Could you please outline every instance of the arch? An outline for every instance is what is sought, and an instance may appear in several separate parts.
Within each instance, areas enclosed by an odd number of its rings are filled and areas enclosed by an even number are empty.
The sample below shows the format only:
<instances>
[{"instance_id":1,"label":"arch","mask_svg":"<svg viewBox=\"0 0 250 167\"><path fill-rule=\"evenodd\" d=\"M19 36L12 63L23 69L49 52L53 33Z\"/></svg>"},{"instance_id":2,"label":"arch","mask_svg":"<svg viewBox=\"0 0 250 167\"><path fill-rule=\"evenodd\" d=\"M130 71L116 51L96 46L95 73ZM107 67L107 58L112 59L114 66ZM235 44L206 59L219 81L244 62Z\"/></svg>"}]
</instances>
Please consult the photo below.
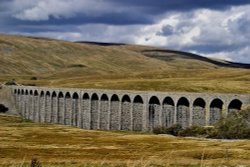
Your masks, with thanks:
<instances>
[{"instance_id":1,"label":"arch","mask_svg":"<svg viewBox=\"0 0 250 167\"><path fill-rule=\"evenodd\" d=\"M46 96L50 96L50 92L48 90L46 93Z\"/></svg>"},{"instance_id":2,"label":"arch","mask_svg":"<svg viewBox=\"0 0 250 167\"><path fill-rule=\"evenodd\" d=\"M131 101L130 97L128 95L124 95L122 98L121 109L121 130L130 130L132 129L131 124L132 123L131 118L131 114L132 114L131 112L132 108Z\"/></svg>"},{"instance_id":3,"label":"arch","mask_svg":"<svg viewBox=\"0 0 250 167\"><path fill-rule=\"evenodd\" d=\"M73 99L78 99L79 97L78 93L74 92L73 95Z\"/></svg>"},{"instance_id":4,"label":"arch","mask_svg":"<svg viewBox=\"0 0 250 167\"><path fill-rule=\"evenodd\" d=\"M182 97L178 100L177 104L178 105L176 106L181 105L189 106L189 102L187 98L183 97Z\"/></svg>"},{"instance_id":5,"label":"arch","mask_svg":"<svg viewBox=\"0 0 250 167\"><path fill-rule=\"evenodd\" d=\"M119 101L119 97L115 94L113 96L112 94L111 101Z\"/></svg>"},{"instance_id":6,"label":"arch","mask_svg":"<svg viewBox=\"0 0 250 167\"><path fill-rule=\"evenodd\" d=\"M21 111L21 116L25 117L25 111L26 107L25 104L26 106L25 92L23 88L21 91L20 101Z\"/></svg>"},{"instance_id":7,"label":"arch","mask_svg":"<svg viewBox=\"0 0 250 167\"><path fill-rule=\"evenodd\" d=\"M4 106L6 105L0 104L0 113L5 113L9 110L8 107Z\"/></svg>"},{"instance_id":8,"label":"arch","mask_svg":"<svg viewBox=\"0 0 250 167\"><path fill-rule=\"evenodd\" d=\"M17 94L17 89L14 89L14 94Z\"/></svg>"},{"instance_id":9,"label":"arch","mask_svg":"<svg viewBox=\"0 0 250 167\"><path fill-rule=\"evenodd\" d=\"M211 102L209 112L210 112L209 115L209 121L210 125L211 125L215 123L220 119L222 115L223 101L220 99L217 98L215 99Z\"/></svg>"},{"instance_id":10,"label":"arch","mask_svg":"<svg viewBox=\"0 0 250 167\"><path fill-rule=\"evenodd\" d=\"M57 96L55 91L53 91L52 94L52 98L55 98Z\"/></svg>"},{"instance_id":11,"label":"arch","mask_svg":"<svg viewBox=\"0 0 250 167\"><path fill-rule=\"evenodd\" d=\"M34 101L33 94L33 90L29 90L29 97L26 98L28 98L27 101L28 99L27 106L27 110L28 108L27 115L28 115L27 118L31 120L35 119L34 118Z\"/></svg>"},{"instance_id":12,"label":"arch","mask_svg":"<svg viewBox=\"0 0 250 167\"><path fill-rule=\"evenodd\" d=\"M176 115L177 119L176 117L177 123L178 123L182 125L182 127L186 127L189 126L190 115L189 104L190 106L188 99L184 97L182 97L178 100L177 105L177 111Z\"/></svg>"},{"instance_id":13,"label":"arch","mask_svg":"<svg viewBox=\"0 0 250 167\"><path fill-rule=\"evenodd\" d=\"M38 91L36 89L34 92L34 96L38 96Z\"/></svg>"},{"instance_id":14,"label":"arch","mask_svg":"<svg viewBox=\"0 0 250 167\"><path fill-rule=\"evenodd\" d=\"M19 114L22 114L21 111L22 113L21 108L22 110L21 105L21 99L22 99L20 94L21 92L19 88L17 91L17 94L15 98L17 107Z\"/></svg>"},{"instance_id":15,"label":"arch","mask_svg":"<svg viewBox=\"0 0 250 167\"><path fill-rule=\"evenodd\" d=\"M71 96L69 92L66 92L65 97L66 98L71 98Z\"/></svg>"},{"instance_id":16,"label":"arch","mask_svg":"<svg viewBox=\"0 0 250 167\"><path fill-rule=\"evenodd\" d=\"M79 96L77 92L74 92L72 98L73 96L72 105L72 121L71 121L73 126L79 126L80 119L79 118Z\"/></svg>"},{"instance_id":17,"label":"arch","mask_svg":"<svg viewBox=\"0 0 250 167\"><path fill-rule=\"evenodd\" d=\"M163 101L163 104L166 104L174 106L174 102L172 98L170 97L165 97Z\"/></svg>"},{"instance_id":18,"label":"arch","mask_svg":"<svg viewBox=\"0 0 250 167\"><path fill-rule=\"evenodd\" d=\"M133 101L135 103L142 103L143 105L143 100L141 96L139 95L135 96L135 97Z\"/></svg>"},{"instance_id":19,"label":"arch","mask_svg":"<svg viewBox=\"0 0 250 167\"><path fill-rule=\"evenodd\" d=\"M90 105L90 97L88 93L84 93L82 97L81 110L82 108L81 115L81 121L82 119L81 124L82 128L87 129L91 128L90 127L91 118L90 117L91 113L90 112L91 103Z\"/></svg>"},{"instance_id":20,"label":"arch","mask_svg":"<svg viewBox=\"0 0 250 167\"><path fill-rule=\"evenodd\" d=\"M120 104L119 97L115 94L113 94L111 98L110 114L110 129L113 130L119 130L119 122L120 124L119 118L120 120L119 116Z\"/></svg>"},{"instance_id":21,"label":"arch","mask_svg":"<svg viewBox=\"0 0 250 167\"><path fill-rule=\"evenodd\" d=\"M107 94L103 94L101 97L101 100L104 101L108 101L108 97Z\"/></svg>"},{"instance_id":22,"label":"arch","mask_svg":"<svg viewBox=\"0 0 250 167\"><path fill-rule=\"evenodd\" d=\"M124 95L122 98L122 102L131 102L131 100L129 96L128 95Z\"/></svg>"},{"instance_id":23,"label":"arch","mask_svg":"<svg viewBox=\"0 0 250 167\"><path fill-rule=\"evenodd\" d=\"M64 105L65 107L64 94L61 92L59 92L58 95L58 123L60 124L64 124L64 120L65 118L64 117L65 109Z\"/></svg>"},{"instance_id":24,"label":"arch","mask_svg":"<svg viewBox=\"0 0 250 167\"><path fill-rule=\"evenodd\" d=\"M58 108L57 110L58 106L57 98L57 94L54 90L52 93L51 106L51 122L53 123L57 123L58 121Z\"/></svg>"},{"instance_id":25,"label":"arch","mask_svg":"<svg viewBox=\"0 0 250 167\"><path fill-rule=\"evenodd\" d=\"M107 95L105 94L104 93L101 97L100 106L100 129L105 130L107 130L109 125L109 104L108 100L109 100Z\"/></svg>"},{"instance_id":26,"label":"arch","mask_svg":"<svg viewBox=\"0 0 250 167\"><path fill-rule=\"evenodd\" d=\"M59 92L58 94L58 98L63 98L64 96L62 92Z\"/></svg>"},{"instance_id":27,"label":"arch","mask_svg":"<svg viewBox=\"0 0 250 167\"><path fill-rule=\"evenodd\" d=\"M40 97L44 96L44 91L41 91L40 96Z\"/></svg>"},{"instance_id":28,"label":"arch","mask_svg":"<svg viewBox=\"0 0 250 167\"><path fill-rule=\"evenodd\" d=\"M139 95L135 96L135 97L133 101L132 115L133 125L133 130L136 131L142 131L143 117L143 100L141 96Z\"/></svg>"},{"instance_id":29,"label":"arch","mask_svg":"<svg viewBox=\"0 0 250 167\"><path fill-rule=\"evenodd\" d=\"M241 110L242 102L240 100L236 99L232 100L229 104L228 109L228 113L235 112L237 112Z\"/></svg>"},{"instance_id":30,"label":"arch","mask_svg":"<svg viewBox=\"0 0 250 167\"><path fill-rule=\"evenodd\" d=\"M26 88L25 92L24 101L24 118L29 119L29 103L30 105L29 100L29 95L28 97L29 92Z\"/></svg>"},{"instance_id":31,"label":"arch","mask_svg":"<svg viewBox=\"0 0 250 167\"><path fill-rule=\"evenodd\" d=\"M45 92L42 90L40 93L39 108L38 121L41 122L45 122Z\"/></svg>"},{"instance_id":32,"label":"arch","mask_svg":"<svg viewBox=\"0 0 250 167\"><path fill-rule=\"evenodd\" d=\"M34 109L33 116L33 120L36 122L40 121L39 120L39 103L38 92L36 89L34 92L34 107L33 111Z\"/></svg>"},{"instance_id":33,"label":"arch","mask_svg":"<svg viewBox=\"0 0 250 167\"><path fill-rule=\"evenodd\" d=\"M206 117L205 107L206 103L204 99L200 98L197 98L193 103L192 124L194 125L203 126L207 123L206 122L205 115Z\"/></svg>"},{"instance_id":34,"label":"arch","mask_svg":"<svg viewBox=\"0 0 250 167\"><path fill-rule=\"evenodd\" d=\"M149 101L149 104L156 104L160 105L160 101L159 101L158 97L154 96L152 96Z\"/></svg>"},{"instance_id":35,"label":"arch","mask_svg":"<svg viewBox=\"0 0 250 167\"><path fill-rule=\"evenodd\" d=\"M51 93L48 91L46 91L45 100L45 122L50 123L51 121L51 117L52 113L51 115L52 110Z\"/></svg>"},{"instance_id":36,"label":"arch","mask_svg":"<svg viewBox=\"0 0 250 167\"><path fill-rule=\"evenodd\" d=\"M64 112L65 110L64 117L64 123L67 125L72 125L72 101L70 92L66 92L65 97L65 108Z\"/></svg>"},{"instance_id":37,"label":"arch","mask_svg":"<svg viewBox=\"0 0 250 167\"><path fill-rule=\"evenodd\" d=\"M98 100L99 99L97 94L95 92L93 95L92 93L91 100Z\"/></svg>"},{"instance_id":38,"label":"arch","mask_svg":"<svg viewBox=\"0 0 250 167\"><path fill-rule=\"evenodd\" d=\"M163 104L162 107L162 114L163 122L163 126L167 126L166 127L170 126L174 124L174 105L175 107L173 99L170 97L165 97L162 104Z\"/></svg>"},{"instance_id":39,"label":"arch","mask_svg":"<svg viewBox=\"0 0 250 167\"><path fill-rule=\"evenodd\" d=\"M84 99L89 99L89 94L88 93L84 93L83 97L81 98Z\"/></svg>"},{"instance_id":40,"label":"arch","mask_svg":"<svg viewBox=\"0 0 250 167\"><path fill-rule=\"evenodd\" d=\"M160 103L159 99L155 96L152 96L149 101L149 106L148 110L149 114L149 130L153 130L154 127L155 129L155 127L160 125Z\"/></svg>"},{"instance_id":41,"label":"arch","mask_svg":"<svg viewBox=\"0 0 250 167\"><path fill-rule=\"evenodd\" d=\"M93 95L92 93L91 99L91 103L90 114L91 112L90 117L91 115L90 129L98 129L98 113L99 107L98 103L99 99L97 94L95 92Z\"/></svg>"}]
</instances>

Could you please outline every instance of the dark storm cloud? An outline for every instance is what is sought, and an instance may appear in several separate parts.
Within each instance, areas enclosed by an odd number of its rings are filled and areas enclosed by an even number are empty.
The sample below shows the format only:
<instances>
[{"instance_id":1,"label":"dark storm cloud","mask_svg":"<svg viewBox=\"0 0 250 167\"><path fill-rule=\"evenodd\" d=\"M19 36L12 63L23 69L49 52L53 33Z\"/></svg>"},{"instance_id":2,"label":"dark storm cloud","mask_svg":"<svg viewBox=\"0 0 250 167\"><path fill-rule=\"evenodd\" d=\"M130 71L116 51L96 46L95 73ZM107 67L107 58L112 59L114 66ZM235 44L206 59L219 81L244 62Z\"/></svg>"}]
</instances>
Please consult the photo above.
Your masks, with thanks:
<instances>
[{"instance_id":1,"label":"dark storm cloud","mask_svg":"<svg viewBox=\"0 0 250 167\"><path fill-rule=\"evenodd\" d=\"M155 13L160 13L168 11L184 11L191 10L199 8L216 9L223 9L232 6L236 6L240 5L249 4L250 2L249 0L109 0L111 1L115 4L119 5L132 6L136 6L140 7L144 11Z\"/></svg>"},{"instance_id":2,"label":"dark storm cloud","mask_svg":"<svg viewBox=\"0 0 250 167\"><path fill-rule=\"evenodd\" d=\"M151 45L196 52L212 55L220 54L220 57L232 60L247 60L250 62L249 54L250 48L250 32L249 28L250 24L250 0L0 0L0 33L34 35L69 40L85 40L92 41L133 43ZM241 58L235 58L236 55Z\"/></svg>"},{"instance_id":3,"label":"dark storm cloud","mask_svg":"<svg viewBox=\"0 0 250 167\"><path fill-rule=\"evenodd\" d=\"M245 4L250 3L249 0L190 0L122 0L107 0L103 1L97 0L91 0L96 4L100 4L104 3L109 5L104 11L101 6L99 9L94 10L94 5L86 7L87 4L82 1L78 0L72 1L58 1L58 3L64 3L69 6L72 6L73 10L71 11L67 11L68 7L64 11L60 11L57 13L52 13L58 8L52 8L52 11L48 11L47 15L48 19L42 18L32 18L27 14L36 15L33 13L37 12L37 15L43 15L46 11L47 8L50 8L51 4L47 2L43 5L44 9L43 8L44 12L39 13L38 9L42 7L38 5L44 0L36 1L38 0L30 0L30 4L28 0L23 1L24 3L19 2L10 0L2 0L0 3L0 7L1 11L11 11L14 13L10 13L6 19L13 19L13 16L17 16L19 13L19 17L14 17L16 18L12 24L39 24L44 25L53 24L57 24L61 25L66 24L71 24L75 25L93 23L99 23L117 25L145 24L150 24L156 21L158 16L163 14L167 12L175 11L186 11L195 9L199 8L218 9L229 7L235 5L241 5ZM90 11L84 14L84 10L88 10ZM33 12L29 11L33 8ZM55 0L50 1L55 3ZM72 14L72 16L67 17L67 16ZM48 7L44 6L48 4Z\"/></svg>"}]
</instances>

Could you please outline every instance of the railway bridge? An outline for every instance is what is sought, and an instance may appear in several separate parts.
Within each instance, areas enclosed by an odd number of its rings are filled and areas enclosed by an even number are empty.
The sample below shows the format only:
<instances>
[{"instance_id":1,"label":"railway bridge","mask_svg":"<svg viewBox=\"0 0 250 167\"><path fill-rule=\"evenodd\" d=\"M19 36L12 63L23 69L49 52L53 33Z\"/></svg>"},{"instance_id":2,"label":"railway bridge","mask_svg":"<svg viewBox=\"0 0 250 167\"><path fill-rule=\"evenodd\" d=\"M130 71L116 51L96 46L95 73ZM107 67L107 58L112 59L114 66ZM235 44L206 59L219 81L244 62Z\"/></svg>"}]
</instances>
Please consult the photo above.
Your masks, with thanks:
<instances>
[{"instance_id":1,"label":"railway bridge","mask_svg":"<svg viewBox=\"0 0 250 167\"><path fill-rule=\"evenodd\" d=\"M15 111L23 117L38 122L43 122L76 126L85 129L120 130L147 131L151 131L154 127L161 126L170 126L176 123L180 123L184 127L194 125L207 126L212 125L222 117L233 111L239 111L241 108L250 104L250 95L246 94L233 94L211 93L198 93L176 92L139 91L119 90L85 89L57 88L18 86L8 87L10 103L1 104L5 107L9 108L11 112ZM2 97L0 96L0 105L2 100L8 96ZM11 106L7 105L14 104Z\"/></svg>"}]
</instances>

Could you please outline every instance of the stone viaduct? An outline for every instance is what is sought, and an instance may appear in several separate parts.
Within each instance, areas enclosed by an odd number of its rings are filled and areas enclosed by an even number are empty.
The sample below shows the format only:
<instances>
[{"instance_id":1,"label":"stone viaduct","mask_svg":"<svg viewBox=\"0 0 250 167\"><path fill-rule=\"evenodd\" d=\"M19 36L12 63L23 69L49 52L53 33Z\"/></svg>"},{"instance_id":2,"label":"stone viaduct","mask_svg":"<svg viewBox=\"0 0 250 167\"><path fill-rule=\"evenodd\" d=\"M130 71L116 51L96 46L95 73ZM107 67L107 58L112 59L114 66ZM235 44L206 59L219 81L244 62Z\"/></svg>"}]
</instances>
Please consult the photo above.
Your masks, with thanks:
<instances>
[{"instance_id":1,"label":"stone viaduct","mask_svg":"<svg viewBox=\"0 0 250 167\"><path fill-rule=\"evenodd\" d=\"M43 122L61 124L72 126L76 126L85 129L120 130L147 131L151 131L154 127L161 126L170 126L176 123L180 123L184 127L195 125L207 126L212 125L223 116L233 111L237 111L250 104L250 95L238 94L197 93L192 93L144 91L107 90L93 89L48 88L42 87L12 86L8 88L10 92L11 100L15 106L13 110L25 118L38 122Z\"/></svg>"}]
</instances>

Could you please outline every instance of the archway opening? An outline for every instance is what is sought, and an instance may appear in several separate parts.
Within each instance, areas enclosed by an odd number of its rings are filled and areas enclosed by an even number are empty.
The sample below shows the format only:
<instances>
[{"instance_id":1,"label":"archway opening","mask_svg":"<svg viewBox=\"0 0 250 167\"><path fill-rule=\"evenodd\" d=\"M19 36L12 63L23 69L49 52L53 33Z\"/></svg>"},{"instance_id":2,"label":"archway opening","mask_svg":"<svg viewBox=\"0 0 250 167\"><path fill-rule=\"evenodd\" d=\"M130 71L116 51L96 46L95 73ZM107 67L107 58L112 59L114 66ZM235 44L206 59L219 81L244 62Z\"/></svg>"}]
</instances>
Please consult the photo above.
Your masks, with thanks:
<instances>
[{"instance_id":1,"label":"archway opening","mask_svg":"<svg viewBox=\"0 0 250 167\"><path fill-rule=\"evenodd\" d=\"M168 126L166 127L173 125L174 121L174 102L172 98L170 97L166 97L163 101L163 109L162 114L163 122L163 126Z\"/></svg>"},{"instance_id":2,"label":"archway opening","mask_svg":"<svg viewBox=\"0 0 250 167\"><path fill-rule=\"evenodd\" d=\"M189 100L188 102L187 98L183 97L181 98L180 98L177 104L177 123L181 124L183 128L184 126L184 128L188 126L189 126L190 113L189 108Z\"/></svg>"},{"instance_id":3,"label":"archway opening","mask_svg":"<svg viewBox=\"0 0 250 167\"><path fill-rule=\"evenodd\" d=\"M198 98L194 101L193 106L193 112L192 119L193 123L191 124L195 125L204 126L206 122L205 119L205 104L206 106L205 100L201 98Z\"/></svg>"},{"instance_id":4,"label":"archway opening","mask_svg":"<svg viewBox=\"0 0 250 167\"><path fill-rule=\"evenodd\" d=\"M111 99L110 114L110 129L113 130L119 130L119 123L120 125L119 118L120 120L119 115L120 101L118 96L115 94L113 95L112 95Z\"/></svg>"},{"instance_id":5,"label":"archway opening","mask_svg":"<svg viewBox=\"0 0 250 167\"><path fill-rule=\"evenodd\" d=\"M88 93L84 93L83 97L81 98L84 100L89 100L89 96Z\"/></svg>"},{"instance_id":6,"label":"archway opening","mask_svg":"<svg viewBox=\"0 0 250 167\"><path fill-rule=\"evenodd\" d=\"M36 90L35 89L34 96L38 96L38 91Z\"/></svg>"},{"instance_id":7,"label":"archway opening","mask_svg":"<svg viewBox=\"0 0 250 167\"><path fill-rule=\"evenodd\" d=\"M121 113L121 130L130 130L132 129L131 124L131 111L132 107L131 104L131 100L129 96L128 95L124 95L122 98Z\"/></svg>"},{"instance_id":8,"label":"archway opening","mask_svg":"<svg viewBox=\"0 0 250 167\"><path fill-rule=\"evenodd\" d=\"M104 93L101 97L101 101L108 101L108 96L105 94Z\"/></svg>"},{"instance_id":9,"label":"archway opening","mask_svg":"<svg viewBox=\"0 0 250 167\"><path fill-rule=\"evenodd\" d=\"M72 101L70 92L66 92L65 97L65 108L64 121L66 125L72 125Z\"/></svg>"},{"instance_id":10,"label":"archway opening","mask_svg":"<svg viewBox=\"0 0 250 167\"><path fill-rule=\"evenodd\" d=\"M235 112L237 112L241 110L242 102L240 100L236 99L235 99L231 101L228 107L228 113Z\"/></svg>"},{"instance_id":11,"label":"archway opening","mask_svg":"<svg viewBox=\"0 0 250 167\"><path fill-rule=\"evenodd\" d=\"M107 94L102 94L100 104L100 129L105 130L109 129L108 128L109 122L109 103L108 99L109 101Z\"/></svg>"},{"instance_id":12,"label":"archway opening","mask_svg":"<svg viewBox=\"0 0 250 167\"><path fill-rule=\"evenodd\" d=\"M97 94L95 92L93 95L92 93L91 100L91 110L90 108L91 118L90 129L98 129L98 102L99 98Z\"/></svg>"},{"instance_id":13,"label":"archway opening","mask_svg":"<svg viewBox=\"0 0 250 167\"><path fill-rule=\"evenodd\" d=\"M133 109L132 113L133 119L133 130L136 131L140 131L142 130L143 116L143 100L141 96L137 95L137 97L136 95L133 101Z\"/></svg>"},{"instance_id":14,"label":"archway opening","mask_svg":"<svg viewBox=\"0 0 250 167\"><path fill-rule=\"evenodd\" d=\"M39 117L38 115L38 121L41 122L45 122L45 92L43 91L41 91L39 97L40 95L39 102L39 111L38 109L39 115L38 113Z\"/></svg>"},{"instance_id":15,"label":"archway opening","mask_svg":"<svg viewBox=\"0 0 250 167\"><path fill-rule=\"evenodd\" d=\"M87 129L91 128L90 127L90 124L91 120L90 115L89 115L91 111L90 110L91 105L90 102L90 97L88 93L84 93L82 97L81 112L82 114L81 115L82 119L81 117L82 121L81 124L82 128Z\"/></svg>"},{"instance_id":16,"label":"archway opening","mask_svg":"<svg viewBox=\"0 0 250 167\"><path fill-rule=\"evenodd\" d=\"M60 124L64 124L64 109L65 111L64 106L65 103L64 98L64 94L61 92L59 92L58 97L58 121Z\"/></svg>"},{"instance_id":17,"label":"archway opening","mask_svg":"<svg viewBox=\"0 0 250 167\"><path fill-rule=\"evenodd\" d=\"M74 92L72 98L73 96L72 103L72 119L71 121L73 126L79 126L80 119L78 118L80 118L79 115L80 115L79 108L79 96L77 92Z\"/></svg>"},{"instance_id":18,"label":"archway opening","mask_svg":"<svg viewBox=\"0 0 250 167\"><path fill-rule=\"evenodd\" d=\"M5 106L2 104L0 104L0 113L6 113L9 109Z\"/></svg>"},{"instance_id":19,"label":"archway opening","mask_svg":"<svg viewBox=\"0 0 250 167\"><path fill-rule=\"evenodd\" d=\"M36 89L34 92L34 106L33 111L34 109L33 116L33 120L36 122L40 121L39 120L39 103L38 92Z\"/></svg>"},{"instance_id":20,"label":"archway opening","mask_svg":"<svg viewBox=\"0 0 250 167\"><path fill-rule=\"evenodd\" d=\"M149 104L149 130L153 130L153 128L157 126L158 124L159 126L159 120L160 108L160 104L159 100L156 96L152 96L150 99Z\"/></svg>"},{"instance_id":21,"label":"archway opening","mask_svg":"<svg viewBox=\"0 0 250 167\"><path fill-rule=\"evenodd\" d=\"M222 110L223 104L222 100L218 99L215 99L211 102L210 107L210 117L209 121L210 125L214 124L216 122L221 118L222 114Z\"/></svg>"}]
</instances>

